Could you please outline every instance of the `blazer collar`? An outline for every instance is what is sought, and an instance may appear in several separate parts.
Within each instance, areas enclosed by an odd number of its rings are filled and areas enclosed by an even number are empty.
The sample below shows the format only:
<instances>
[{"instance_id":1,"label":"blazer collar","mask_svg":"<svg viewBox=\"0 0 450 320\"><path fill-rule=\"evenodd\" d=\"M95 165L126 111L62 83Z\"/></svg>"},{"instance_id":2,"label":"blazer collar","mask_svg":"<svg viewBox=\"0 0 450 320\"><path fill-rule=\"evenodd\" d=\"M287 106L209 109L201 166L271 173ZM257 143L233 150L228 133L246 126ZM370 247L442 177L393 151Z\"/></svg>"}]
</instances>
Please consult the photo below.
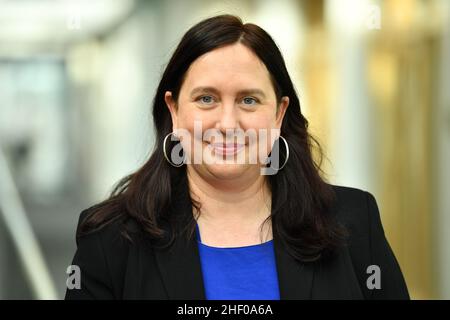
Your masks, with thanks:
<instances>
[{"instance_id":1,"label":"blazer collar","mask_svg":"<svg viewBox=\"0 0 450 320\"><path fill-rule=\"evenodd\" d=\"M195 238L189 241L179 236L169 249L155 249L154 251L158 267L169 298L179 300L206 300L199 250L197 242ZM276 233L274 233L274 246L280 294L280 300L296 300L311 299L314 272L314 268L313 264L301 264L291 257L282 244Z\"/></svg>"},{"instance_id":2,"label":"blazer collar","mask_svg":"<svg viewBox=\"0 0 450 320\"><path fill-rule=\"evenodd\" d=\"M312 290L314 274L314 264L304 264L297 261L287 252L286 248L278 237L276 233L274 233L274 246L278 277L280 296L280 300L304 300L312 298Z\"/></svg>"},{"instance_id":3,"label":"blazer collar","mask_svg":"<svg viewBox=\"0 0 450 320\"><path fill-rule=\"evenodd\" d=\"M196 239L188 241L178 236L170 248L166 249L154 249L156 261L168 296L170 300L205 300L206 298L201 267L200 257L196 241Z\"/></svg>"}]
</instances>

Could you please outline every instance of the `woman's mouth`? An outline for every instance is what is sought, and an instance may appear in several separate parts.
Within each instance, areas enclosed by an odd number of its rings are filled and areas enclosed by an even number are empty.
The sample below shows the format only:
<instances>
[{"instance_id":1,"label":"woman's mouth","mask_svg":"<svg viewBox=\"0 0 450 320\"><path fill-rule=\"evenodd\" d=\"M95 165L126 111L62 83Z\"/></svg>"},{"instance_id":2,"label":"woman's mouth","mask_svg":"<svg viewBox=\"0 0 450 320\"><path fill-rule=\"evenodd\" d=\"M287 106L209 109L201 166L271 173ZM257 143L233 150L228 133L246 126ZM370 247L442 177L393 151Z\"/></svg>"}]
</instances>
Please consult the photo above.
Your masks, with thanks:
<instances>
[{"instance_id":1,"label":"woman's mouth","mask_svg":"<svg viewBox=\"0 0 450 320\"><path fill-rule=\"evenodd\" d=\"M236 154L244 148L245 146L244 144L232 143L213 143L209 145L212 149L213 149L216 154L221 155L231 155Z\"/></svg>"}]
</instances>

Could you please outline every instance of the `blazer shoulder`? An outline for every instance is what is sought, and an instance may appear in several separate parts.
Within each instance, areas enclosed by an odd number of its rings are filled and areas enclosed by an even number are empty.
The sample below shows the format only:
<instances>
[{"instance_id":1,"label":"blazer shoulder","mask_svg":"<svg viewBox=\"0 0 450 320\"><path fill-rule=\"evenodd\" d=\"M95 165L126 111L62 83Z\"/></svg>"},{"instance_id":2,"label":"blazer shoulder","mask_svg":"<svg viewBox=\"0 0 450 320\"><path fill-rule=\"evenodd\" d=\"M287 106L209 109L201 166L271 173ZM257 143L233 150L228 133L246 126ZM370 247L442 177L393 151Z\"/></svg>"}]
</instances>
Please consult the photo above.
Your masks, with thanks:
<instances>
[{"instance_id":1,"label":"blazer shoulder","mask_svg":"<svg viewBox=\"0 0 450 320\"><path fill-rule=\"evenodd\" d=\"M367 196L367 191L360 189L352 187L336 185L331 185L335 192L338 200L347 204L351 203L355 204L355 200L356 201L360 200Z\"/></svg>"},{"instance_id":2,"label":"blazer shoulder","mask_svg":"<svg viewBox=\"0 0 450 320\"><path fill-rule=\"evenodd\" d=\"M409 295L407 287L398 262L387 240L382 223L378 206L374 196L370 193L359 189L339 186L334 186L336 197L335 211L338 218L346 227L349 232L349 248L353 266L365 297L371 299L409 299ZM376 289L369 289L367 285L368 267L377 267L382 274L380 283Z\"/></svg>"},{"instance_id":3,"label":"blazer shoulder","mask_svg":"<svg viewBox=\"0 0 450 320\"><path fill-rule=\"evenodd\" d=\"M97 204L84 210L80 213L77 228L76 244L79 248L81 242L85 242L84 246L89 245L97 245L103 252L104 256L108 261L108 266L112 268L120 268L122 261L126 261L131 244L132 246L139 239L140 229L136 221L125 214L113 218L106 224L85 234L78 236L78 231L82 223L84 222L94 214L97 208Z\"/></svg>"},{"instance_id":4,"label":"blazer shoulder","mask_svg":"<svg viewBox=\"0 0 450 320\"><path fill-rule=\"evenodd\" d=\"M79 231L83 223L94 214L97 207L97 204L82 211L79 215L76 234L76 241L77 245L84 239L92 238L96 237L101 240L101 243L104 248L112 247L116 249L125 248L127 243L132 243L134 235L138 233L139 229L137 223L131 218L124 215L113 218L106 224L100 228L94 229L83 235L79 235ZM124 236L125 234L129 235L128 239ZM119 245L119 247L115 246Z\"/></svg>"},{"instance_id":5,"label":"blazer shoulder","mask_svg":"<svg viewBox=\"0 0 450 320\"><path fill-rule=\"evenodd\" d=\"M88 298L113 299L117 299L122 296L123 288L123 280L126 272L128 257L130 253L130 249L135 237L134 234L130 233L130 240L123 236L124 229L131 230L137 228L131 219L116 219L105 225L101 228L92 230L82 235L78 235L81 224L93 214L96 206L93 206L81 212L78 220L76 242L77 248L72 263L80 268L82 276L82 290L67 290L66 299L83 299Z\"/></svg>"},{"instance_id":6,"label":"blazer shoulder","mask_svg":"<svg viewBox=\"0 0 450 320\"><path fill-rule=\"evenodd\" d=\"M344 186L332 185L336 196L335 201L332 207L333 212L339 222L345 225L353 238L359 236L363 237L367 235L370 224L370 220L375 218L377 220L379 219L379 213L375 198L371 193L361 189ZM378 210L371 210L374 206ZM371 217L371 215L378 215L377 217Z\"/></svg>"}]
</instances>

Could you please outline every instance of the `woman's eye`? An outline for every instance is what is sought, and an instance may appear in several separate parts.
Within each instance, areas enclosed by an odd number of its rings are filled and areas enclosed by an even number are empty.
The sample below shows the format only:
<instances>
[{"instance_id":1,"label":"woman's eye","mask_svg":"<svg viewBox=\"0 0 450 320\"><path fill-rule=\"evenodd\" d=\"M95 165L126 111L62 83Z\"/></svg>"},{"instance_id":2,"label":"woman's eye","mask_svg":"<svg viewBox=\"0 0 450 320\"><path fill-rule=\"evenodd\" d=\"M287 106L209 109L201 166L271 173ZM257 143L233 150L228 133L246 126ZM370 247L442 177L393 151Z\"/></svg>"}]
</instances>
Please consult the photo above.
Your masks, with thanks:
<instances>
[{"instance_id":1,"label":"woman's eye","mask_svg":"<svg viewBox=\"0 0 450 320\"><path fill-rule=\"evenodd\" d=\"M257 103L257 100L254 98L250 97L246 97L242 100L244 104L248 105L252 105Z\"/></svg>"},{"instance_id":2,"label":"woman's eye","mask_svg":"<svg viewBox=\"0 0 450 320\"><path fill-rule=\"evenodd\" d=\"M209 96L203 96L199 98L200 101L205 104L211 104L213 101L214 103L214 101L213 97Z\"/></svg>"}]
</instances>

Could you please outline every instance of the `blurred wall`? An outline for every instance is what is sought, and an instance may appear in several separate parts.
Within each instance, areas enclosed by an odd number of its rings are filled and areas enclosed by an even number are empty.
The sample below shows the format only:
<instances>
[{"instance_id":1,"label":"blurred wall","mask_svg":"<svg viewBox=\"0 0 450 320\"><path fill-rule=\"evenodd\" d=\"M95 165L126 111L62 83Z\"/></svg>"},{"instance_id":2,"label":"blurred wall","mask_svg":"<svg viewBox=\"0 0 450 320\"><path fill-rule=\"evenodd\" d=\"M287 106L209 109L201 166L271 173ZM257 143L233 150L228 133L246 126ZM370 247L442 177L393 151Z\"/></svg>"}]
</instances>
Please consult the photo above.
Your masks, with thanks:
<instances>
[{"instance_id":1,"label":"blurred wall","mask_svg":"<svg viewBox=\"0 0 450 320\"><path fill-rule=\"evenodd\" d=\"M450 79L450 2L446 1L440 3L443 17L443 24L442 33L440 37L439 53L439 57L436 62L434 69L438 76L438 78L432 92L436 106L436 111L431 114L432 124L431 128L433 140L431 145L432 153L433 193L432 198L431 213L435 213L431 232L433 241L430 250L433 256L435 264L432 269L433 275L433 283L437 289L436 297L450 299L450 275L448 272L450 264L450 233L448 232L450 225L450 171L448 165L450 158L450 91L448 87Z\"/></svg>"}]
</instances>

